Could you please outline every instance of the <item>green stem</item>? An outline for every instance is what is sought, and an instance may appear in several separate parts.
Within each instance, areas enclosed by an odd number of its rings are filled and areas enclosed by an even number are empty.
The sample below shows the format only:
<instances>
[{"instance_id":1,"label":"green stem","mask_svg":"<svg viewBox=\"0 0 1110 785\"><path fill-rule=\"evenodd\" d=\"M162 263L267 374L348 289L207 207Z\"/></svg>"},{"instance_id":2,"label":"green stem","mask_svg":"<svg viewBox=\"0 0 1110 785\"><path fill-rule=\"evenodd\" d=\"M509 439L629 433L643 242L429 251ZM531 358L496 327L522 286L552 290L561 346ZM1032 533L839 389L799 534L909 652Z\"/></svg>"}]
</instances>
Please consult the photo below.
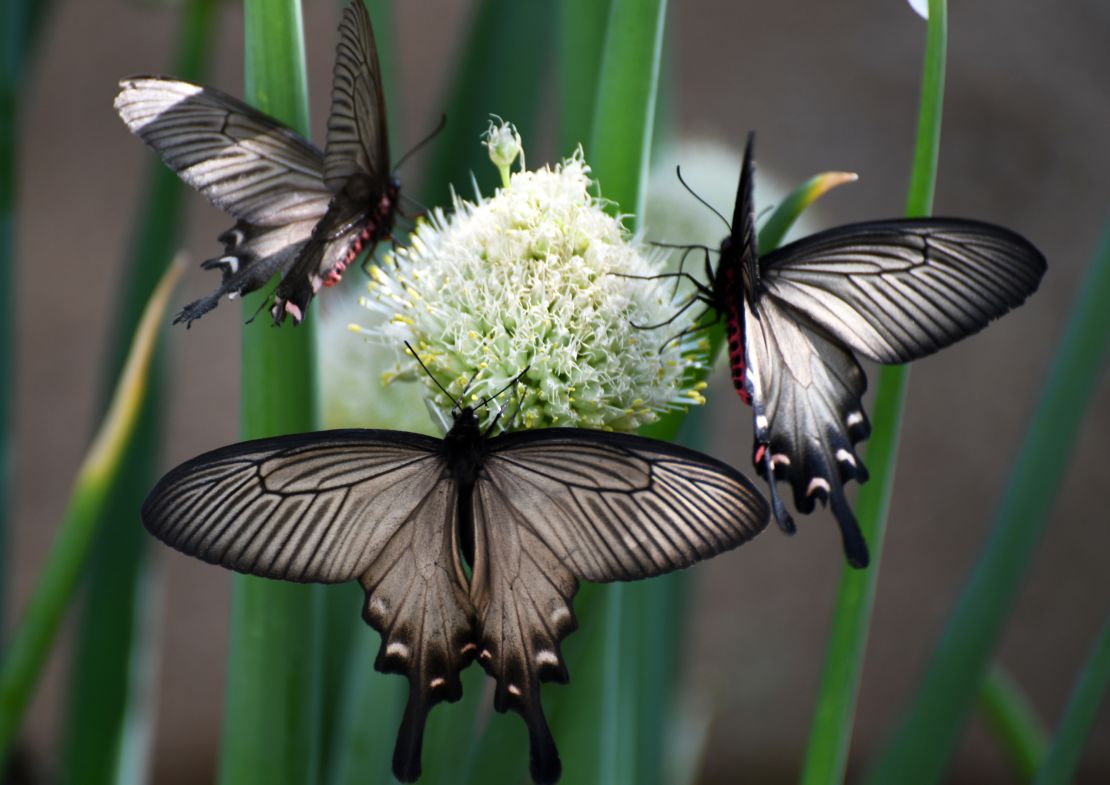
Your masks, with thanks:
<instances>
[{"instance_id":1,"label":"green stem","mask_svg":"<svg viewBox=\"0 0 1110 785\"><path fill-rule=\"evenodd\" d=\"M1048 746L1047 733L1043 724L1026 696L1005 670L996 664L989 671L980 687L978 698L978 705L981 713L1013 765L1020 782L1030 783L1044 760Z\"/></svg>"},{"instance_id":2,"label":"green stem","mask_svg":"<svg viewBox=\"0 0 1110 785\"><path fill-rule=\"evenodd\" d=\"M320 714L319 689L321 587L274 582L247 576L236 576L234 584L225 713L219 779L223 785L313 785L319 776ZM312 313L301 326L270 327L264 308L261 316L243 329L240 428L243 439L312 430L316 421ZM246 95L249 102L307 136L308 114L301 13L298 0L245 0ZM268 286L244 300L244 315L251 317L274 287Z\"/></svg>"},{"instance_id":3,"label":"green stem","mask_svg":"<svg viewBox=\"0 0 1110 785\"><path fill-rule=\"evenodd\" d=\"M867 783L931 783L938 782L961 734L984 674L1048 519L1082 423L1100 379L1110 333L1110 227L1082 285L1064 335L1048 372L1044 389L1013 468L984 549L949 619L909 708L869 774Z\"/></svg>"},{"instance_id":4,"label":"green stem","mask_svg":"<svg viewBox=\"0 0 1110 785\"><path fill-rule=\"evenodd\" d=\"M909 372L905 366L881 368L872 417L873 431L865 459L871 473L870 481L859 489L855 511L864 537L871 549L872 565L864 571L844 567L835 602L833 621L807 749L800 779L804 785L820 785L843 782L847 762L886 527ZM936 181L944 84L947 29L946 0L930 0L914 159L906 205L907 216L921 216L930 214Z\"/></svg>"},{"instance_id":5,"label":"green stem","mask_svg":"<svg viewBox=\"0 0 1110 785\"><path fill-rule=\"evenodd\" d=\"M570 155L578 145L584 143L592 126L596 99L596 91L605 41L606 28L610 13L611 0L564 0L559 6L559 120L560 124L559 149L562 155Z\"/></svg>"},{"instance_id":6,"label":"green stem","mask_svg":"<svg viewBox=\"0 0 1110 785\"><path fill-rule=\"evenodd\" d=\"M637 216L642 215L652 144L666 8L666 0L612 0L600 70L590 145L586 152L604 197L614 201L614 208ZM660 768L661 748L653 750L654 764L643 771L636 753L661 734L651 728L665 721L665 716L647 716L646 706L659 702L671 687L670 679L649 677L639 664L640 642L646 640L648 627L654 623L651 589L643 584L615 585L608 590L605 656L602 665L605 675L600 712L602 734L598 781L619 785L637 782Z\"/></svg>"},{"instance_id":7,"label":"green stem","mask_svg":"<svg viewBox=\"0 0 1110 785\"><path fill-rule=\"evenodd\" d=\"M1074 775L1081 756L1110 683L1110 616L1108 616L1077 679L1046 759L1035 780L1035 785L1067 785Z\"/></svg>"},{"instance_id":8,"label":"green stem","mask_svg":"<svg viewBox=\"0 0 1110 785\"><path fill-rule=\"evenodd\" d=\"M26 706L45 664L59 625L69 604L109 498L109 493L123 466L121 457L133 434L148 387L149 370L157 342L158 329L174 286L182 271L178 263L167 272L149 303L134 337L126 365L119 379L113 399L78 473L68 505L38 582L23 614L0 668L0 771L22 720Z\"/></svg>"}]
</instances>

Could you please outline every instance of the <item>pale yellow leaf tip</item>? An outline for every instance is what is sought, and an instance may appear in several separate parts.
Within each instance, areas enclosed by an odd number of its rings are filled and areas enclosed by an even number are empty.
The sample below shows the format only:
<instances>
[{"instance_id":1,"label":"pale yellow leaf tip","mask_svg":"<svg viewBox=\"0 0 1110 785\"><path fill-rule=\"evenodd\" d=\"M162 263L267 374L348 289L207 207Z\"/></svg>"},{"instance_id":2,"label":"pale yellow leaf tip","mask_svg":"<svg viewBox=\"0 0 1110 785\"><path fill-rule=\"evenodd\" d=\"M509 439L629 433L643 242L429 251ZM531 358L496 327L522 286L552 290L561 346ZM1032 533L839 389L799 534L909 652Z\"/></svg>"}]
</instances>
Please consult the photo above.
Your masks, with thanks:
<instances>
[{"instance_id":1,"label":"pale yellow leaf tip","mask_svg":"<svg viewBox=\"0 0 1110 785\"><path fill-rule=\"evenodd\" d=\"M146 392L149 370L159 334L171 296L184 271L186 264L185 253L179 252L167 268L147 303L133 337L124 366L114 389L109 407L82 465L79 482L89 481L102 476L111 469L130 435Z\"/></svg>"}]
</instances>

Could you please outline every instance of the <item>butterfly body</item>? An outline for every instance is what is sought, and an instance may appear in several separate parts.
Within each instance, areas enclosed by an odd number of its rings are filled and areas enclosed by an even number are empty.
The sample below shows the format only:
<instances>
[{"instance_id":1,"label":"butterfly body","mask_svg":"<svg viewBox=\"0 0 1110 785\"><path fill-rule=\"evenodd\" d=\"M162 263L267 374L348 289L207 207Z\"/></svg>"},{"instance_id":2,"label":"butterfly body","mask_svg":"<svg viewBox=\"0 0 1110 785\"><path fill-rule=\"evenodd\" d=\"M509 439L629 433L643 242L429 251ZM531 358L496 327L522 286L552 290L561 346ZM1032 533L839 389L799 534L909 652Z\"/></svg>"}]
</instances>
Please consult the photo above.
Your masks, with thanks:
<instances>
[{"instance_id":1,"label":"butterfly body","mask_svg":"<svg viewBox=\"0 0 1110 785\"><path fill-rule=\"evenodd\" d=\"M540 683L568 680L560 642L576 628L572 602L580 581L634 580L678 569L746 542L766 526L769 511L763 498L737 470L699 453L642 437L569 428L540 429L486 437L472 409L462 408L444 439L396 431L350 430L276 437L221 448L184 463L164 476L145 501L141 518L150 532L174 548L216 564L263 577L318 582L358 580L367 595L362 617L382 635L375 668L408 677L409 695L394 751L393 770L400 781L411 782L419 776L424 723L432 706L462 696L461 671L474 659L495 679L494 709L519 713L528 725L533 780L550 784L560 777L559 757L542 709Z\"/></svg>"},{"instance_id":2,"label":"butterfly body","mask_svg":"<svg viewBox=\"0 0 1110 785\"><path fill-rule=\"evenodd\" d=\"M870 435L870 426L862 401L868 382L856 354L881 363L902 363L925 356L976 332L1026 299L1038 286L1046 267L1043 255L1023 237L1002 227L960 218L899 219L853 224L820 232L759 256L753 198L752 140L749 136L729 236L722 242L717 270L710 270L709 283L697 295L725 320L732 380L741 399L752 407L754 430L753 460L758 472L767 480L776 521L784 531L793 532L794 522L777 495L775 481L785 480L792 486L794 507L804 514L812 511L818 499L830 507L840 527L845 555L852 566L867 566L868 550L845 496L844 485L850 481L865 482L869 474L854 447Z\"/></svg>"},{"instance_id":3,"label":"butterfly body","mask_svg":"<svg viewBox=\"0 0 1110 785\"><path fill-rule=\"evenodd\" d=\"M399 181L394 177L388 178L382 191L381 184L360 173L351 176L341 190L331 201L325 214L315 226L308 241L278 286L271 314L277 324L288 314L299 324L311 300L321 286L329 287L336 285L347 268L365 248L372 252L378 243L392 235L396 204L400 194Z\"/></svg>"},{"instance_id":4,"label":"butterfly body","mask_svg":"<svg viewBox=\"0 0 1110 785\"><path fill-rule=\"evenodd\" d=\"M188 304L174 320L188 325L214 308L223 296L234 298L265 287L275 274L281 274L270 313L278 325L289 315L299 324L320 285L334 285L357 255L390 236L400 187L389 168L389 151L380 68L371 24L363 3L357 0L344 9L334 71L326 148L324 153L280 122L220 90L162 77L144 76L123 79L114 105L129 129L158 152L166 164L210 202L235 217L236 225L218 238L224 245L223 255L201 263L203 268L221 270L221 284L212 294Z\"/></svg>"}]
</instances>

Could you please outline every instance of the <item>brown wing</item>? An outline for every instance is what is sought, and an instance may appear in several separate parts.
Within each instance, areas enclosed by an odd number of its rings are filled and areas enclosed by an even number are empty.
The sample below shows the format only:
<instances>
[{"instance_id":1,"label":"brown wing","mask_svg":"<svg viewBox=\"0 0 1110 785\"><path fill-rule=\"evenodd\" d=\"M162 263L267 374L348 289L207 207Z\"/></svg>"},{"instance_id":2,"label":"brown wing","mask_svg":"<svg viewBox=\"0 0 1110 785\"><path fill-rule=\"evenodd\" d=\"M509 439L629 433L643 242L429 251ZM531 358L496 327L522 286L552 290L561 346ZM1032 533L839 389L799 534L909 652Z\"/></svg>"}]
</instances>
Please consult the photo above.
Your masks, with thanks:
<instances>
[{"instance_id":1,"label":"brown wing","mask_svg":"<svg viewBox=\"0 0 1110 785\"><path fill-rule=\"evenodd\" d=\"M383 636L375 667L382 671L405 674L410 682L409 700L399 732L394 759L396 777L407 782L419 777L421 744L426 714L437 702L457 700L463 693L459 673L469 662L475 650L474 613L459 559L456 483L447 475L438 440L402 432L352 430L278 437L229 446L201 456L174 469L161 480L144 503L141 517L150 532L176 549L214 563L259 576L297 581L340 582L357 578L366 592L365 620Z\"/></svg>"},{"instance_id":2,"label":"brown wing","mask_svg":"<svg viewBox=\"0 0 1110 785\"><path fill-rule=\"evenodd\" d=\"M541 706L540 681L568 679L559 643L576 627L571 603L580 579L607 581L643 578L681 568L745 542L764 528L769 514L766 502L741 473L700 453L644 438L577 429L547 429L503 436L491 441L485 468L474 490L474 565L470 595L477 614L480 664L496 679L495 710L520 712L528 725L531 744L531 773L537 784L555 782L562 767Z\"/></svg>"}]
</instances>

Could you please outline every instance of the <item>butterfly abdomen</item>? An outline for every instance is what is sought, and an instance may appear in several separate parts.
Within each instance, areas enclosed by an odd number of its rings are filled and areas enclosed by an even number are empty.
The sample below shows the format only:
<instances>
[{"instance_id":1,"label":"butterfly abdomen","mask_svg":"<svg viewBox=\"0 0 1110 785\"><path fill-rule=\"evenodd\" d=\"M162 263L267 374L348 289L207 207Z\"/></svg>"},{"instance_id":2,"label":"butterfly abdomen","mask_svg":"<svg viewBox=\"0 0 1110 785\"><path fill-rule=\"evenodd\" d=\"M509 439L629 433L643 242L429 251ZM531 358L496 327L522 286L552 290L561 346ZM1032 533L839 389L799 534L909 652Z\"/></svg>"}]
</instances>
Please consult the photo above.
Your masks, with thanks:
<instances>
[{"instance_id":1,"label":"butterfly abdomen","mask_svg":"<svg viewBox=\"0 0 1110 785\"><path fill-rule=\"evenodd\" d=\"M723 300L726 319L726 328L731 376L734 386L742 400L747 404L751 405L751 396L745 385L746 359L744 350L743 295L735 264L722 267Z\"/></svg>"},{"instance_id":2,"label":"butterfly abdomen","mask_svg":"<svg viewBox=\"0 0 1110 785\"><path fill-rule=\"evenodd\" d=\"M394 179L389 184L374 207L369 210L360 230L354 236L346 253L324 277L323 284L327 288L336 285L341 279L342 275L364 249L369 247L371 254L379 242L392 236L395 206L399 193L399 186Z\"/></svg>"}]
</instances>

